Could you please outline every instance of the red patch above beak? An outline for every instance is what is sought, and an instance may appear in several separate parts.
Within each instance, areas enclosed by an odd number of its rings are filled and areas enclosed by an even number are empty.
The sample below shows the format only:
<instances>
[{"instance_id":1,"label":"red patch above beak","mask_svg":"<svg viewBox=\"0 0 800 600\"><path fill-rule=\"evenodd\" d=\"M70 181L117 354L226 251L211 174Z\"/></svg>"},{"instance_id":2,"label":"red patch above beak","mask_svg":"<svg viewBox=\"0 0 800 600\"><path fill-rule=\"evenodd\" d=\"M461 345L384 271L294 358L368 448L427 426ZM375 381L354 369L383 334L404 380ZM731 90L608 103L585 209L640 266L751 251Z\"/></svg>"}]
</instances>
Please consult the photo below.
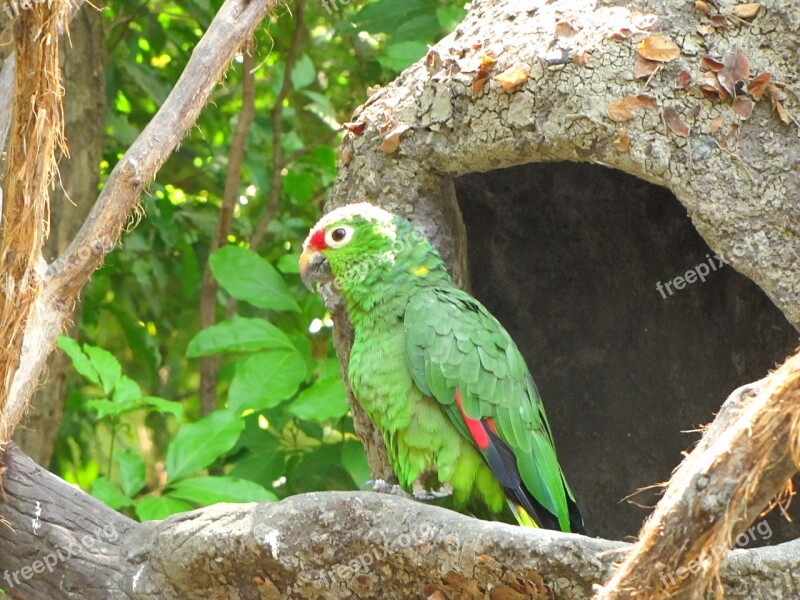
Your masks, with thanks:
<instances>
[{"instance_id":1,"label":"red patch above beak","mask_svg":"<svg viewBox=\"0 0 800 600\"><path fill-rule=\"evenodd\" d=\"M318 252L328 247L325 241L325 232L322 228L313 232L309 239L308 244L308 249Z\"/></svg>"}]
</instances>

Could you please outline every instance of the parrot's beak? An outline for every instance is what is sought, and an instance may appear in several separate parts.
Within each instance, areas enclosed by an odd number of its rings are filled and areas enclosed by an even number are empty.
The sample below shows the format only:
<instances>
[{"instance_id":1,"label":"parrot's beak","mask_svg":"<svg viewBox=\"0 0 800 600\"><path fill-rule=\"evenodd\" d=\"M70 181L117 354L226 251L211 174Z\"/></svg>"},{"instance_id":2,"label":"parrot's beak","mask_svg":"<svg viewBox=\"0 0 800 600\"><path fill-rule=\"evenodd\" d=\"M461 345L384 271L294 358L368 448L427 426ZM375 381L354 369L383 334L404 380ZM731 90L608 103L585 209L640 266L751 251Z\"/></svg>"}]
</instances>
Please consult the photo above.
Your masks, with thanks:
<instances>
[{"instance_id":1,"label":"parrot's beak","mask_svg":"<svg viewBox=\"0 0 800 600\"><path fill-rule=\"evenodd\" d=\"M299 273L304 284L310 291L314 292L313 283L324 283L333 279L333 275L331 271L329 262L320 252L310 251L303 251L299 261Z\"/></svg>"}]
</instances>

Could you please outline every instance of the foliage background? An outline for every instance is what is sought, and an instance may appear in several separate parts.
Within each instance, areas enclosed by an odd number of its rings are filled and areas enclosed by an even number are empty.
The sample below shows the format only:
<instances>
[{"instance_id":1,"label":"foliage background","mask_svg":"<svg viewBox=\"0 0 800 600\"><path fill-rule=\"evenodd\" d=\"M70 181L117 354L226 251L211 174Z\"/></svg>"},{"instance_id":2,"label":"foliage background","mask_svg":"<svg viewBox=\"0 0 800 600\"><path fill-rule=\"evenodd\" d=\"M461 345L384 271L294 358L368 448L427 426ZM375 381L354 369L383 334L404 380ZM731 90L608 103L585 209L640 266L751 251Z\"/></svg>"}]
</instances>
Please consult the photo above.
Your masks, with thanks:
<instances>
[{"instance_id":1,"label":"foliage background","mask_svg":"<svg viewBox=\"0 0 800 600\"><path fill-rule=\"evenodd\" d=\"M427 47L454 28L465 12L461 2L421 0L338 3L304 0L281 7L257 34L253 51L255 63L255 118L248 135L232 224L222 248L212 253L237 117L242 109L242 61L235 63L191 134L162 169L142 203L142 211L86 289L71 337L62 337L58 345L72 358L62 422L50 470L138 520L154 519L219 501L268 501L311 490L354 489L370 476L361 445L354 431L330 335L330 321L319 298L306 292L297 275L297 257L304 237L317 218L335 174L342 124L366 97L366 87L391 81L399 71L426 54ZM222 0L145 1L141 2L110 1L103 10L107 53L107 109L101 183L166 97ZM200 356L221 356L215 411L203 416L198 397ZM217 325L200 333L199 310L203 273L207 263L220 285L215 304ZM269 219L274 140L278 138L283 156L277 210ZM285 78L287 60L294 62L282 107L279 137L273 136L273 110ZM269 225L255 248L250 242L260 220ZM302 15L295 59L290 57L298 13Z\"/></svg>"}]
</instances>

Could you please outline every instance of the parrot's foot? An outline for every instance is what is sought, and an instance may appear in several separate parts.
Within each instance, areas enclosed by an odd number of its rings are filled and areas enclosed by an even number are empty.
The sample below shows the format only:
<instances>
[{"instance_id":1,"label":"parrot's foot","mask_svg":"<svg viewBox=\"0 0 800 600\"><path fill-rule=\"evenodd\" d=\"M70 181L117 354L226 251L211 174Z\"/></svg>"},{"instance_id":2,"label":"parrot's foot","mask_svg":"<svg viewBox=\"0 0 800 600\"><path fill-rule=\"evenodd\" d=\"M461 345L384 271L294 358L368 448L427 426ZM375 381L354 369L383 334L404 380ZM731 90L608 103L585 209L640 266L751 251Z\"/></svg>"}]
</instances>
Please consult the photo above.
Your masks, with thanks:
<instances>
[{"instance_id":1,"label":"parrot's foot","mask_svg":"<svg viewBox=\"0 0 800 600\"><path fill-rule=\"evenodd\" d=\"M361 490L371 490L375 492L389 494L411 499L413 497L402 489L398 484L391 484L381 479L367 481L364 485L361 486Z\"/></svg>"},{"instance_id":2,"label":"parrot's foot","mask_svg":"<svg viewBox=\"0 0 800 600\"><path fill-rule=\"evenodd\" d=\"M421 482L418 480L413 483L413 497L421 501L430 501L451 496L453 493L453 486L449 483L445 483L436 490L426 490Z\"/></svg>"}]
</instances>

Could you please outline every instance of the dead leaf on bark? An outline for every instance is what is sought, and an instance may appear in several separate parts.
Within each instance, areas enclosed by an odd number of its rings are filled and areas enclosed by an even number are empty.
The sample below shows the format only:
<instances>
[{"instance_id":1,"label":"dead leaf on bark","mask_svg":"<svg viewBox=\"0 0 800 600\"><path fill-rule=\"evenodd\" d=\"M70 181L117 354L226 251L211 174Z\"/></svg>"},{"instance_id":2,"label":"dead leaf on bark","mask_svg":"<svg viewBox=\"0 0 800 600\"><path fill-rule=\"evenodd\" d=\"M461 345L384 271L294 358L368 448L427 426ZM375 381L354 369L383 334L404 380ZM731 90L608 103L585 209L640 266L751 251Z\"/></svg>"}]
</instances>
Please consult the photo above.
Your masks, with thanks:
<instances>
[{"instance_id":1,"label":"dead leaf on bark","mask_svg":"<svg viewBox=\"0 0 800 600\"><path fill-rule=\"evenodd\" d=\"M342 125L343 129L352 133L355 135L361 135L366 127L366 122L347 122Z\"/></svg>"},{"instance_id":2,"label":"dead leaf on bark","mask_svg":"<svg viewBox=\"0 0 800 600\"><path fill-rule=\"evenodd\" d=\"M723 59L724 68L718 73L718 80L723 87L730 96L736 96L739 91L744 88L744 84L750 77L750 68L748 59L745 55L739 48L735 48L733 51L726 54Z\"/></svg>"},{"instance_id":3,"label":"dead leaf on bark","mask_svg":"<svg viewBox=\"0 0 800 600\"><path fill-rule=\"evenodd\" d=\"M660 35L652 35L642 41L639 45L638 50L638 54L644 58L649 60L661 62L668 62L680 57L680 49L675 42Z\"/></svg>"},{"instance_id":4,"label":"dead leaf on bark","mask_svg":"<svg viewBox=\"0 0 800 600\"><path fill-rule=\"evenodd\" d=\"M728 18L724 15L719 14L711 17L710 16L710 20L713 26L718 29L727 29L728 25Z\"/></svg>"},{"instance_id":5,"label":"dead leaf on bark","mask_svg":"<svg viewBox=\"0 0 800 600\"><path fill-rule=\"evenodd\" d=\"M691 115L696 118L700 115L702 108L700 104L701 103L696 103L692 108L690 112Z\"/></svg>"},{"instance_id":6,"label":"dead leaf on bark","mask_svg":"<svg viewBox=\"0 0 800 600\"><path fill-rule=\"evenodd\" d=\"M497 60L497 56L493 51L488 51L458 62L461 72L466 73L476 72L482 70L488 70L488 68L495 64Z\"/></svg>"},{"instance_id":7,"label":"dead leaf on bark","mask_svg":"<svg viewBox=\"0 0 800 600\"><path fill-rule=\"evenodd\" d=\"M782 122L787 125L791 124L792 120L788 112L782 102L778 101L775 101L774 105L777 113Z\"/></svg>"},{"instance_id":8,"label":"dead leaf on bark","mask_svg":"<svg viewBox=\"0 0 800 600\"><path fill-rule=\"evenodd\" d=\"M624 122L633 118L633 111L639 108L657 108L657 101L655 97L644 95L628 96L612 102L607 106L607 114L610 119L616 122Z\"/></svg>"},{"instance_id":9,"label":"dead leaf on bark","mask_svg":"<svg viewBox=\"0 0 800 600\"><path fill-rule=\"evenodd\" d=\"M560 21L556 24L555 31L557 37L570 37L574 36L577 32L574 26L570 23L566 21Z\"/></svg>"},{"instance_id":10,"label":"dead leaf on bark","mask_svg":"<svg viewBox=\"0 0 800 600\"><path fill-rule=\"evenodd\" d=\"M663 115L665 122L671 131L677 136L685 138L689 136L690 130L688 126L683 122L679 114L674 108L669 107L664 110Z\"/></svg>"},{"instance_id":11,"label":"dead leaf on bark","mask_svg":"<svg viewBox=\"0 0 800 600\"><path fill-rule=\"evenodd\" d=\"M712 100L724 100L729 96L720 83L716 73L712 71L709 71L702 74L698 80L698 86L703 95Z\"/></svg>"},{"instance_id":12,"label":"dead leaf on bark","mask_svg":"<svg viewBox=\"0 0 800 600\"><path fill-rule=\"evenodd\" d=\"M612 142L617 151L624 153L629 152L630 146L630 140L629 133L627 128L622 128L613 142Z\"/></svg>"},{"instance_id":13,"label":"dead leaf on bark","mask_svg":"<svg viewBox=\"0 0 800 600\"><path fill-rule=\"evenodd\" d=\"M706 55L701 58L700 63L701 68L715 72L718 72L723 70L725 66L722 62L708 55Z\"/></svg>"},{"instance_id":14,"label":"dead leaf on bark","mask_svg":"<svg viewBox=\"0 0 800 600\"><path fill-rule=\"evenodd\" d=\"M676 78L676 86L681 89L685 89L689 87L691 83L691 76L688 71L684 70L679 72Z\"/></svg>"},{"instance_id":15,"label":"dead leaf on bark","mask_svg":"<svg viewBox=\"0 0 800 600\"><path fill-rule=\"evenodd\" d=\"M646 78L651 76L658 68L660 64L659 62L644 58L641 54L637 53L634 60L633 71L634 78Z\"/></svg>"},{"instance_id":16,"label":"dead leaf on bark","mask_svg":"<svg viewBox=\"0 0 800 600\"><path fill-rule=\"evenodd\" d=\"M738 114L744 119L748 119L752 115L753 109L753 102L748 98L744 96L740 96L735 99L732 107L734 111Z\"/></svg>"},{"instance_id":17,"label":"dead leaf on bark","mask_svg":"<svg viewBox=\"0 0 800 600\"><path fill-rule=\"evenodd\" d=\"M712 34L716 31L713 25L705 24L700 24L696 29L699 34L703 36L707 36Z\"/></svg>"},{"instance_id":18,"label":"dead leaf on bark","mask_svg":"<svg viewBox=\"0 0 800 600\"><path fill-rule=\"evenodd\" d=\"M744 20L749 20L755 18L762 6L758 3L746 3L734 6L732 10L733 15L738 18Z\"/></svg>"},{"instance_id":19,"label":"dead leaf on bark","mask_svg":"<svg viewBox=\"0 0 800 600\"><path fill-rule=\"evenodd\" d=\"M782 122L788 125L791 124L792 120L782 101L785 99L785 95L775 84L769 83L766 86L765 91L772 103L774 109Z\"/></svg>"},{"instance_id":20,"label":"dead leaf on bark","mask_svg":"<svg viewBox=\"0 0 800 600\"><path fill-rule=\"evenodd\" d=\"M347 145L343 145L341 153L341 163L345 166L349 165L352 159L352 150L349 144L345 144Z\"/></svg>"},{"instance_id":21,"label":"dead leaf on bark","mask_svg":"<svg viewBox=\"0 0 800 600\"><path fill-rule=\"evenodd\" d=\"M499 82L504 90L512 89L527 80L529 73L529 67L524 63L517 63L493 78L494 80Z\"/></svg>"},{"instance_id":22,"label":"dead leaf on bark","mask_svg":"<svg viewBox=\"0 0 800 600\"><path fill-rule=\"evenodd\" d=\"M382 143L379 148L381 152L389 154L394 152L398 149L400 141L400 137L407 131L411 129L411 127L404 123L400 123L385 135Z\"/></svg>"},{"instance_id":23,"label":"dead leaf on bark","mask_svg":"<svg viewBox=\"0 0 800 600\"><path fill-rule=\"evenodd\" d=\"M767 86L770 82L772 76L768 73L762 73L752 79L748 86L747 91L755 100L760 100L764 94Z\"/></svg>"},{"instance_id":24,"label":"dead leaf on bark","mask_svg":"<svg viewBox=\"0 0 800 600\"><path fill-rule=\"evenodd\" d=\"M585 67L588 61L589 54L585 52L580 52L575 54L572 58L572 62L578 66Z\"/></svg>"},{"instance_id":25,"label":"dead leaf on bark","mask_svg":"<svg viewBox=\"0 0 800 600\"><path fill-rule=\"evenodd\" d=\"M716 118L711 120L710 125L710 132L713 134L720 130L724 124L724 120L721 118Z\"/></svg>"},{"instance_id":26,"label":"dead leaf on bark","mask_svg":"<svg viewBox=\"0 0 800 600\"><path fill-rule=\"evenodd\" d=\"M696 0L694 3L694 8L702 14L707 16L709 13L709 7L707 3L702 0Z\"/></svg>"},{"instance_id":27,"label":"dead leaf on bark","mask_svg":"<svg viewBox=\"0 0 800 600\"><path fill-rule=\"evenodd\" d=\"M490 76L489 72L485 70L479 70L471 86L473 94L476 94L481 91L488 80L489 80Z\"/></svg>"}]
</instances>

